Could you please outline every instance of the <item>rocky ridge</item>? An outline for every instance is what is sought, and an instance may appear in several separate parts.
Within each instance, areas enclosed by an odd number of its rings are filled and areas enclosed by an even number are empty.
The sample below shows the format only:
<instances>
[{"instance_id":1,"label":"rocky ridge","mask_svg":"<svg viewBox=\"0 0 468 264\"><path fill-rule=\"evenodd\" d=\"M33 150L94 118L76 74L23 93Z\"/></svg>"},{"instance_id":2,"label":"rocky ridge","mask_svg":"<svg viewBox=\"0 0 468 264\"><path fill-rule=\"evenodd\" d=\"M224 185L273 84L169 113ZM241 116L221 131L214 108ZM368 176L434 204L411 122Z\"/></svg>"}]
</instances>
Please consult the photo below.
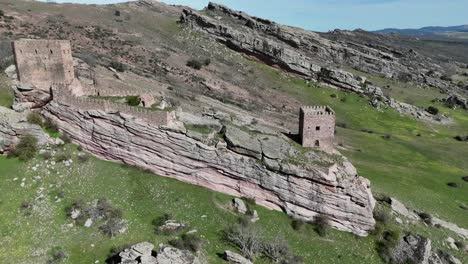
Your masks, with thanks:
<instances>
[{"instance_id":1,"label":"rocky ridge","mask_svg":"<svg viewBox=\"0 0 468 264\"><path fill-rule=\"evenodd\" d=\"M349 65L367 72L384 76L388 78L405 79L413 79L426 86L434 86L446 90L449 85L444 81L426 76L419 78L422 73L414 73L414 69L397 58L403 55L395 51L383 51L373 48L355 44L335 42L323 37L317 33L296 28L280 25L268 20L252 17L242 12L233 10L221 5L211 3L207 6L205 15L193 10L184 9L180 19L181 23L192 29L206 34L234 50L255 58L269 65L294 73L307 79L317 81L325 85L369 96L373 101L372 105L376 107L385 106L394 108L399 112L427 121L448 123L452 120L445 116L434 116L428 113L424 109L408 104L403 103L383 95L381 88L371 85L366 79L336 67L332 65ZM412 52L408 52L407 56L417 56ZM411 61L409 58L403 61Z\"/></svg>"},{"instance_id":2,"label":"rocky ridge","mask_svg":"<svg viewBox=\"0 0 468 264\"><path fill-rule=\"evenodd\" d=\"M71 137L73 141L94 154L105 159L117 161L151 170L157 174L233 195L254 198L257 203L271 209L282 210L290 215L312 220L319 214L328 216L332 227L364 236L375 226L372 213L375 202L370 191L369 181L357 175L356 169L342 156L338 162L320 165L314 164L314 157L303 157L311 160L304 163L292 162L285 156L298 155L291 146L279 157L269 154L270 146L282 145L286 140L268 135L243 132L233 137L227 132L214 140L213 144L207 144L190 137L181 124L174 124L168 127L157 127L128 115L120 113L109 113L93 110L84 111L54 100L43 108L43 114L57 123L61 130ZM224 125L223 132L239 128ZM316 161L323 161L323 158L315 157Z\"/></svg>"}]
</instances>

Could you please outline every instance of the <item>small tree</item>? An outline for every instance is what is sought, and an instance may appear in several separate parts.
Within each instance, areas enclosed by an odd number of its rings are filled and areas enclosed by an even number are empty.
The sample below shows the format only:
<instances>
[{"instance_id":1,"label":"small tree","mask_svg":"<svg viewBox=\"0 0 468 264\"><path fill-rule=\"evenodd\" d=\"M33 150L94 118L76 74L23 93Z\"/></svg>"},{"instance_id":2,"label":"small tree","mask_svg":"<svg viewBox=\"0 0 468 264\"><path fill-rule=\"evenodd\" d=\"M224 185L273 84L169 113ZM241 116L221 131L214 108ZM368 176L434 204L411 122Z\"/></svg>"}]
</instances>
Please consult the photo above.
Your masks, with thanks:
<instances>
[{"instance_id":1,"label":"small tree","mask_svg":"<svg viewBox=\"0 0 468 264\"><path fill-rule=\"evenodd\" d=\"M275 237L274 241L268 242L264 242L262 245L262 254L266 257L270 259L275 263L279 262L284 256L289 255L289 246L285 239L280 237Z\"/></svg>"},{"instance_id":2,"label":"small tree","mask_svg":"<svg viewBox=\"0 0 468 264\"><path fill-rule=\"evenodd\" d=\"M319 215L315 220L314 222L316 226L315 229L318 234L323 237L327 235L329 228L329 218L325 215Z\"/></svg>"},{"instance_id":3,"label":"small tree","mask_svg":"<svg viewBox=\"0 0 468 264\"><path fill-rule=\"evenodd\" d=\"M439 109L433 106L429 106L426 110L428 112L433 115L437 115L439 113Z\"/></svg>"},{"instance_id":4,"label":"small tree","mask_svg":"<svg viewBox=\"0 0 468 264\"><path fill-rule=\"evenodd\" d=\"M34 136L28 135L21 137L20 141L13 152L13 155L19 158L20 160L25 161L29 160L35 157L36 154L38 150L37 144L37 140Z\"/></svg>"},{"instance_id":5,"label":"small tree","mask_svg":"<svg viewBox=\"0 0 468 264\"><path fill-rule=\"evenodd\" d=\"M109 64L109 68L110 67L116 70L116 71L123 72L127 69L126 68L125 65L121 63L116 61L113 61Z\"/></svg>"},{"instance_id":6,"label":"small tree","mask_svg":"<svg viewBox=\"0 0 468 264\"><path fill-rule=\"evenodd\" d=\"M195 59L192 59L188 61L186 65L189 67L190 67L194 69L199 70L202 68L203 64L199 61Z\"/></svg>"},{"instance_id":7,"label":"small tree","mask_svg":"<svg viewBox=\"0 0 468 264\"><path fill-rule=\"evenodd\" d=\"M243 255L252 260L254 259L256 255L260 252L262 248L261 235L258 229L251 226L234 225L228 228L223 232L224 238L226 241L237 247L241 251Z\"/></svg>"},{"instance_id":8,"label":"small tree","mask_svg":"<svg viewBox=\"0 0 468 264\"><path fill-rule=\"evenodd\" d=\"M122 13L118 10L116 10L114 14L116 16L120 16L121 14Z\"/></svg>"}]
</instances>

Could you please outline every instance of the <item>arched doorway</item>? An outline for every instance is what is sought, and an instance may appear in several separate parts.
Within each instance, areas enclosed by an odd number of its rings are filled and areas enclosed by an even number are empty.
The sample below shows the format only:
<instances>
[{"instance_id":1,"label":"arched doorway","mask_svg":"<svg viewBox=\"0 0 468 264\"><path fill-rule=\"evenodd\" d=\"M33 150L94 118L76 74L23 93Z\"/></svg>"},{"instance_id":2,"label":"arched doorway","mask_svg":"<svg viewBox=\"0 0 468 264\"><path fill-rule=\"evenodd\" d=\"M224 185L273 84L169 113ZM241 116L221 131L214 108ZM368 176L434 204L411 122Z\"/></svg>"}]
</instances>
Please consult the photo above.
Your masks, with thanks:
<instances>
[{"instance_id":1,"label":"arched doorway","mask_svg":"<svg viewBox=\"0 0 468 264\"><path fill-rule=\"evenodd\" d=\"M320 143L319 140L316 140L315 143L315 147L320 147Z\"/></svg>"}]
</instances>

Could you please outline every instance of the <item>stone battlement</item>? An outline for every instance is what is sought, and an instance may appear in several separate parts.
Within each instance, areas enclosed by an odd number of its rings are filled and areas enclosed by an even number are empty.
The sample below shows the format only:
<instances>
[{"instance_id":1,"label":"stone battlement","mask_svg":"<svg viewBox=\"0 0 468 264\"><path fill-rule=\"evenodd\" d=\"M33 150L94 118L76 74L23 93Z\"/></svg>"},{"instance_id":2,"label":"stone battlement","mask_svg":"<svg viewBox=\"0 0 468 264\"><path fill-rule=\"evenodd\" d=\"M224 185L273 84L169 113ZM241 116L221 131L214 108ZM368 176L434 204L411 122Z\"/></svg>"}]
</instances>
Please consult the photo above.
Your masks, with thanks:
<instances>
[{"instance_id":1,"label":"stone battlement","mask_svg":"<svg viewBox=\"0 0 468 264\"><path fill-rule=\"evenodd\" d=\"M335 115L335 112L328 106L302 106L300 110L304 113L310 115Z\"/></svg>"},{"instance_id":2,"label":"stone battlement","mask_svg":"<svg viewBox=\"0 0 468 264\"><path fill-rule=\"evenodd\" d=\"M52 88L53 100L66 105L83 110L98 110L110 113L117 113L117 112L133 116L141 119L152 125L160 126L164 126L169 124L176 120L175 112L159 111L153 111L137 107L111 102L107 100L90 98L85 98L73 96L68 90L66 84L55 84Z\"/></svg>"},{"instance_id":3,"label":"stone battlement","mask_svg":"<svg viewBox=\"0 0 468 264\"><path fill-rule=\"evenodd\" d=\"M27 39L22 39L13 42L12 45L16 61L18 77L22 83L34 86L42 90L48 90L53 83L62 83L71 84L75 78L74 73L72 53L69 40L49 40Z\"/></svg>"}]
</instances>

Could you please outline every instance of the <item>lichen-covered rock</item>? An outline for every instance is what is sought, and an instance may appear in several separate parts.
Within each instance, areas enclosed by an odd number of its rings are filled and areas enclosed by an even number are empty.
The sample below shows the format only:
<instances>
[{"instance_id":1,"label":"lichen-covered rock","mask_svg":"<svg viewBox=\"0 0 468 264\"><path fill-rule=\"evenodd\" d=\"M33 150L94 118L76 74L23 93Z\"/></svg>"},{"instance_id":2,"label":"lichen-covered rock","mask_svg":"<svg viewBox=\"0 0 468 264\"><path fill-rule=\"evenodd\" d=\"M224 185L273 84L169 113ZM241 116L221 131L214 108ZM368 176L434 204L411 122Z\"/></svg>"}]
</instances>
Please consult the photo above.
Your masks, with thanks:
<instances>
[{"instance_id":1,"label":"lichen-covered rock","mask_svg":"<svg viewBox=\"0 0 468 264\"><path fill-rule=\"evenodd\" d=\"M31 124L26 121L27 117L27 113L19 113L7 108L0 107L0 153L10 150L19 140L22 136L31 135L38 139L38 145L52 144L54 143L52 139L44 132L40 126L33 124Z\"/></svg>"},{"instance_id":2,"label":"lichen-covered rock","mask_svg":"<svg viewBox=\"0 0 468 264\"><path fill-rule=\"evenodd\" d=\"M61 129L84 148L102 158L126 163L150 170L157 174L240 197L244 196L254 198L257 203L271 209L282 210L291 215L311 220L318 214L328 215L330 221L330 225L338 229L364 235L374 228L374 221L372 213L375 202L370 191L369 181L357 175L353 166L343 158L342 162L329 166L317 166L312 163L300 164L291 164L284 160L279 163L279 170L271 170L262 161L263 156L260 141L248 133L234 127L227 130L226 139L230 141L227 148L208 145L187 136L183 130L154 126L131 116L92 110L85 111L53 101L43 109L44 115L56 122ZM240 143L238 133L250 140L251 144ZM250 151L249 156L243 153L240 148Z\"/></svg>"},{"instance_id":3,"label":"lichen-covered rock","mask_svg":"<svg viewBox=\"0 0 468 264\"><path fill-rule=\"evenodd\" d=\"M164 246L161 246L157 255L157 263L160 264L199 264L201 263L199 259L190 252L186 250L181 250L176 248Z\"/></svg>"},{"instance_id":4,"label":"lichen-covered rock","mask_svg":"<svg viewBox=\"0 0 468 264\"><path fill-rule=\"evenodd\" d=\"M237 253L227 250L224 253L223 258L227 261L232 264L252 264L252 262L241 255Z\"/></svg>"}]
</instances>

